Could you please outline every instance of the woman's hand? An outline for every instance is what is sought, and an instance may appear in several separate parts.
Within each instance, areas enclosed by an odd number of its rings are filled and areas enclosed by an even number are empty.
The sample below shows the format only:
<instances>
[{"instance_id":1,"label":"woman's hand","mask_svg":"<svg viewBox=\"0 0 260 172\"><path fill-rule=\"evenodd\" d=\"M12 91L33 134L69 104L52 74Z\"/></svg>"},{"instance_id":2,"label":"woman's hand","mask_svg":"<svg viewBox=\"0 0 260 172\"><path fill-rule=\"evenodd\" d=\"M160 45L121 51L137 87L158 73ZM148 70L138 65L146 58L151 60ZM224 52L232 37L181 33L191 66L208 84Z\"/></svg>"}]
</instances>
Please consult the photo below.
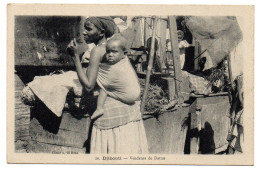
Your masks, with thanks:
<instances>
[{"instance_id":1,"label":"woman's hand","mask_svg":"<svg viewBox=\"0 0 260 172\"><path fill-rule=\"evenodd\" d=\"M67 47L67 51L72 58L75 63L76 60L80 60L79 57L80 52L79 51L79 46L75 38L72 40L71 41Z\"/></svg>"}]
</instances>

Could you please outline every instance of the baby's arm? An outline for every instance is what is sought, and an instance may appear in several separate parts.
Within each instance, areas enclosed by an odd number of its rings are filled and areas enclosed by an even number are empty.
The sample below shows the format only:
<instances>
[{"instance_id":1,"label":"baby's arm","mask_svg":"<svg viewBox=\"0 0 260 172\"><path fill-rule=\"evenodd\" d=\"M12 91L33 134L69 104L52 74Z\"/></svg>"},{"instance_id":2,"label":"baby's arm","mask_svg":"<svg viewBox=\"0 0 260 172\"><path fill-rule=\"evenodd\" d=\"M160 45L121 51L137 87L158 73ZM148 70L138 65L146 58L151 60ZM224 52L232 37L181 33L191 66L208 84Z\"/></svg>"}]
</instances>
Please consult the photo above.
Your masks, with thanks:
<instances>
[{"instance_id":1,"label":"baby's arm","mask_svg":"<svg viewBox=\"0 0 260 172\"><path fill-rule=\"evenodd\" d=\"M104 108L103 108L105 101L107 97L107 93L102 89L100 89L100 91L97 102L97 108L96 110L91 117L91 119L94 119L99 117L104 114Z\"/></svg>"}]
</instances>

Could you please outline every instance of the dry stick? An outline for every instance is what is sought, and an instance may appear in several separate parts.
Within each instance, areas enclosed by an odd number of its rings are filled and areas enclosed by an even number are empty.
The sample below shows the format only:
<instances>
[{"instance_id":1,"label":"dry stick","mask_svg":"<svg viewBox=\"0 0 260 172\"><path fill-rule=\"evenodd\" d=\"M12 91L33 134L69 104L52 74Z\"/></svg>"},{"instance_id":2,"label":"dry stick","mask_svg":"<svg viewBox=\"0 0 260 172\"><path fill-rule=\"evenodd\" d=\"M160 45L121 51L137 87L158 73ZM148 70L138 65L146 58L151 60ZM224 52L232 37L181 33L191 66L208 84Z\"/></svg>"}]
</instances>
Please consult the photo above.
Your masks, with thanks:
<instances>
[{"instance_id":1,"label":"dry stick","mask_svg":"<svg viewBox=\"0 0 260 172\"><path fill-rule=\"evenodd\" d=\"M154 19L153 17L154 23L152 35L152 39L150 53L148 65L146 76L146 79L144 91L142 99L141 108L141 113L144 114L144 109L146 101L148 90L149 89L150 77L153 65L154 55L155 38L155 36L156 28L158 19L156 16Z\"/></svg>"}]
</instances>

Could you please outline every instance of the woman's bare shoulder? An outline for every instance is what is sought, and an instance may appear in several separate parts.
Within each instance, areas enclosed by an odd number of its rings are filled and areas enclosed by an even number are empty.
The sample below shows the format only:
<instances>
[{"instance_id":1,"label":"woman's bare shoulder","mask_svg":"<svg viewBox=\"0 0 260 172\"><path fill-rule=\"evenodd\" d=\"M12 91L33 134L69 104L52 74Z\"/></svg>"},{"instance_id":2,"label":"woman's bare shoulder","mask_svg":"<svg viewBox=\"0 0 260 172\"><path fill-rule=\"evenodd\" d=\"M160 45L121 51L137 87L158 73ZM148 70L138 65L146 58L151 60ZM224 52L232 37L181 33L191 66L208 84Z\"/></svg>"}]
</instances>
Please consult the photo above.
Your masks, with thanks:
<instances>
[{"instance_id":1,"label":"woman's bare shoulder","mask_svg":"<svg viewBox=\"0 0 260 172\"><path fill-rule=\"evenodd\" d=\"M91 52L92 53L103 55L104 55L105 51L106 53L106 49L105 45L101 45L101 46L94 47Z\"/></svg>"},{"instance_id":2,"label":"woman's bare shoulder","mask_svg":"<svg viewBox=\"0 0 260 172\"><path fill-rule=\"evenodd\" d=\"M97 61L101 62L106 52L106 50L105 46L97 46L99 47L95 47L91 50L90 59L90 60L93 59L92 61L95 60L93 61Z\"/></svg>"}]
</instances>

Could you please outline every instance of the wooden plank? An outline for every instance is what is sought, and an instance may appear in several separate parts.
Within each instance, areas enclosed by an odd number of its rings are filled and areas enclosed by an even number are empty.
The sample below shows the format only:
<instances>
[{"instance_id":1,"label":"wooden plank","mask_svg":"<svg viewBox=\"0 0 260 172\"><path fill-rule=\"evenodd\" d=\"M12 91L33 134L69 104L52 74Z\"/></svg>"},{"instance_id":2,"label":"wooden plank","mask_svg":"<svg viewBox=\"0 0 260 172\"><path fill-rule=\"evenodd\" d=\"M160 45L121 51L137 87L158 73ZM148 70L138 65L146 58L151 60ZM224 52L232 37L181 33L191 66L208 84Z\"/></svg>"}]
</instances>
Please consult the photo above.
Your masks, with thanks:
<instances>
[{"instance_id":1,"label":"wooden plank","mask_svg":"<svg viewBox=\"0 0 260 172\"><path fill-rule=\"evenodd\" d=\"M220 96L224 96L228 95L228 92L222 92L218 93L213 93L208 95L204 95L198 94L200 95L197 94L193 94L195 93L190 94L190 97L198 98L207 97L213 97Z\"/></svg>"},{"instance_id":2,"label":"wooden plank","mask_svg":"<svg viewBox=\"0 0 260 172\"><path fill-rule=\"evenodd\" d=\"M82 133L71 131L69 130L59 129L57 134L49 132L46 130L44 130L40 123L39 123L35 118L31 120L30 129L30 136L32 140L37 141L43 143L56 145L61 146L67 146L72 147L83 148L84 144L87 139L88 136L86 132L84 132L84 129L86 128L82 128Z\"/></svg>"},{"instance_id":3,"label":"wooden plank","mask_svg":"<svg viewBox=\"0 0 260 172\"><path fill-rule=\"evenodd\" d=\"M191 104L190 109L190 115L191 113L190 119L191 117L190 122L190 131L189 129L190 135L189 133L190 137L190 154L198 154L198 147L199 149L198 140L199 142L198 136L199 132L197 127L198 121L197 115L196 112L197 104L197 100L196 100Z\"/></svg>"},{"instance_id":4,"label":"wooden plank","mask_svg":"<svg viewBox=\"0 0 260 172\"><path fill-rule=\"evenodd\" d=\"M167 79L167 80L169 92L169 99L172 100L175 98L175 83L173 78L171 78Z\"/></svg>"},{"instance_id":5,"label":"wooden plank","mask_svg":"<svg viewBox=\"0 0 260 172\"><path fill-rule=\"evenodd\" d=\"M186 119L188 116L189 111L189 107L180 107L175 111L171 112L167 112L161 115L160 114L158 119L154 118L151 118L144 120L144 124L148 141L149 153L154 154L184 154L184 149L185 141L186 137L187 127L183 128L183 124Z\"/></svg>"},{"instance_id":6,"label":"wooden plank","mask_svg":"<svg viewBox=\"0 0 260 172\"><path fill-rule=\"evenodd\" d=\"M228 96L220 96L216 97L198 98L198 102L202 107L201 116L201 120L202 130L200 135L201 139L201 144L207 146L200 146L202 147L202 151L206 152L211 150L212 152L217 153L218 152L215 152L216 149L227 145L227 143L226 139L229 127L229 120L228 116L230 107ZM207 149L203 151L203 147L207 147Z\"/></svg>"},{"instance_id":7,"label":"wooden plank","mask_svg":"<svg viewBox=\"0 0 260 172\"><path fill-rule=\"evenodd\" d=\"M197 99L198 102L196 102L200 105L208 105L212 104L223 103L223 102L227 104L228 107L229 105L229 103L228 96L214 96L210 97L206 97L198 98Z\"/></svg>"},{"instance_id":8,"label":"wooden plank","mask_svg":"<svg viewBox=\"0 0 260 172\"><path fill-rule=\"evenodd\" d=\"M226 138L227 136L229 125L229 120L228 115L230 107L228 96L217 96L213 97L200 97L195 100L190 107L191 119L190 126L190 130L189 132L191 136L190 139L190 153L193 154L201 153L204 154L212 154L217 153L216 150L222 150L221 147L225 147L227 144ZM196 114L196 108L201 106L201 112Z\"/></svg>"},{"instance_id":9,"label":"wooden plank","mask_svg":"<svg viewBox=\"0 0 260 172\"><path fill-rule=\"evenodd\" d=\"M179 99L180 89L180 82L182 78L181 68L180 63L180 55L178 43L177 29L176 18L173 16L169 16L168 19L169 28L170 32L171 43L172 51L174 66L175 85L175 94ZM168 89L172 89L174 88L170 88Z\"/></svg>"},{"instance_id":10,"label":"wooden plank","mask_svg":"<svg viewBox=\"0 0 260 172\"><path fill-rule=\"evenodd\" d=\"M89 118L85 118L77 119L70 114L69 112L65 112L65 114L64 112L62 118L59 128L61 129L77 132L82 133L86 133L87 125L88 124L90 123L90 119Z\"/></svg>"},{"instance_id":11,"label":"wooden plank","mask_svg":"<svg viewBox=\"0 0 260 172\"><path fill-rule=\"evenodd\" d=\"M54 134L47 132L40 132L34 133L30 132L31 138L31 140L36 141L43 143L55 145L60 146L66 146L70 147L83 148L84 146L84 144L87 139L87 134L73 132L60 129L58 134Z\"/></svg>"}]
</instances>

